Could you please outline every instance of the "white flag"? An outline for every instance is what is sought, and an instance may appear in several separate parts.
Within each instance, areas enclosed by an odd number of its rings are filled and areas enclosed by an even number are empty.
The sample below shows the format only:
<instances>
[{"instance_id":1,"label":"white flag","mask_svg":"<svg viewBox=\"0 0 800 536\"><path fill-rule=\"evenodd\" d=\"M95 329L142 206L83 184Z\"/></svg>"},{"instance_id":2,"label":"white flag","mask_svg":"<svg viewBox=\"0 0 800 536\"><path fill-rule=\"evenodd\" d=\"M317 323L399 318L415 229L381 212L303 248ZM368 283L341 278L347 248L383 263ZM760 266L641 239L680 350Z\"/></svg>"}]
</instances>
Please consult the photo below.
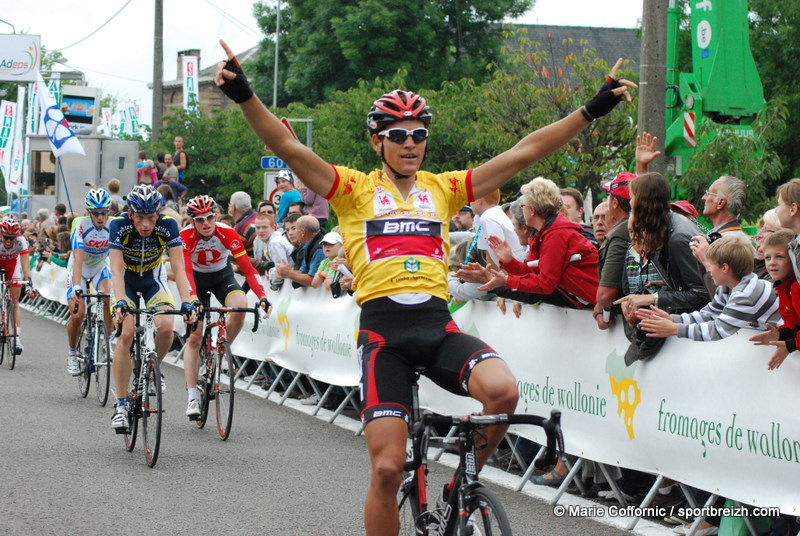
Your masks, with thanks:
<instances>
[{"instance_id":1,"label":"white flag","mask_svg":"<svg viewBox=\"0 0 800 536\"><path fill-rule=\"evenodd\" d=\"M101 115L104 132L107 136L112 136L113 111L112 108L106 107L101 108Z\"/></svg>"},{"instance_id":2,"label":"white flag","mask_svg":"<svg viewBox=\"0 0 800 536\"><path fill-rule=\"evenodd\" d=\"M25 87L21 85L18 88L17 111L17 116L15 128L13 152L12 151L11 171L9 182L6 186L8 192L12 191L18 194L20 193L20 183L22 176L24 157L24 147L23 126L24 120L23 113L25 101Z\"/></svg>"},{"instance_id":3,"label":"white flag","mask_svg":"<svg viewBox=\"0 0 800 536\"><path fill-rule=\"evenodd\" d=\"M16 103L10 101L2 100L0 103L0 168L5 179L6 191L8 188L10 175L12 151L15 131L16 107Z\"/></svg>"},{"instance_id":4,"label":"white flag","mask_svg":"<svg viewBox=\"0 0 800 536\"><path fill-rule=\"evenodd\" d=\"M39 73L37 83L39 93L38 98L41 110L46 133L49 139L52 151L55 156L59 157L64 154L77 154L86 155L78 139L69 127L63 113L57 106L55 101L46 86L40 74Z\"/></svg>"}]
</instances>

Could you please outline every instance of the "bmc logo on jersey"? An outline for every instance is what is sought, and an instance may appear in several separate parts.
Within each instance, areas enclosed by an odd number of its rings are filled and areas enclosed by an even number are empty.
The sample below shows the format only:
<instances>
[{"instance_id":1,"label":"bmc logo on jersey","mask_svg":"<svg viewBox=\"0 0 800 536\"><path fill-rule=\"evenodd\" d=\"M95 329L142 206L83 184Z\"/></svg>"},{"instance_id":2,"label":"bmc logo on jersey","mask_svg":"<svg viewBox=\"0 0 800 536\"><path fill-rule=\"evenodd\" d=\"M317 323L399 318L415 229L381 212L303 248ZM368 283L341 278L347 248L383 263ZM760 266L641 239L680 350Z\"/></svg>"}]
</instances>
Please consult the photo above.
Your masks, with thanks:
<instances>
[{"instance_id":1,"label":"bmc logo on jersey","mask_svg":"<svg viewBox=\"0 0 800 536\"><path fill-rule=\"evenodd\" d=\"M390 219L384 219L367 221L367 236L394 235L411 235L435 237L441 236L441 223L437 221L419 219L403 218L394 218Z\"/></svg>"},{"instance_id":2,"label":"bmc logo on jersey","mask_svg":"<svg viewBox=\"0 0 800 536\"><path fill-rule=\"evenodd\" d=\"M439 261L443 260L444 246L442 235L442 222L431 220L409 218L372 219L366 222L366 234L367 256L368 262L400 256L420 256L432 258Z\"/></svg>"}]
</instances>

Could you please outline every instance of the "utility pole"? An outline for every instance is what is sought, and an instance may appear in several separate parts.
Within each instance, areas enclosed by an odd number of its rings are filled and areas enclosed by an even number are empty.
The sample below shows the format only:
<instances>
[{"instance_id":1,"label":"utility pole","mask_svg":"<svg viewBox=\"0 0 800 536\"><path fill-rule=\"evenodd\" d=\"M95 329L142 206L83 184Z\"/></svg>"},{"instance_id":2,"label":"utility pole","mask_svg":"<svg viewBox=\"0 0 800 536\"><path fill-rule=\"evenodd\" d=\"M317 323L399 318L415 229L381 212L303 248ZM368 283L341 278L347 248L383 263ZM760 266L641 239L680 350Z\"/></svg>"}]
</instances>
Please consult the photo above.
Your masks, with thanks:
<instances>
[{"instance_id":1,"label":"utility pole","mask_svg":"<svg viewBox=\"0 0 800 536\"><path fill-rule=\"evenodd\" d=\"M151 140L156 140L159 134L162 120L163 110L163 0L155 0L154 33L153 85L152 102Z\"/></svg>"},{"instance_id":2,"label":"utility pole","mask_svg":"<svg viewBox=\"0 0 800 536\"><path fill-rule=\"evenodd\" d=\"M273 92L273 98L272 105L273 109L277 107L277 90L279 66L279 43L281 7L281 2L278 0L277 5L276 31L275 36L275 50L274 69Z\"/></svg>"},{"instance_id":3,"label":"utility pole","mask_svg":"<svg viewBox=\"0 0 800 536\"><path fill-rule=\"evenodd\" d=\"M665 138L666 69L667 15L667 4L669 0L643 0L642 40L640 58L639 106L638 111L638 135L647 132L658 138L658 149L663 151ZM651 163L650 171L664 172L665 162L663 154Z\"/></svg>"}]
</instances>

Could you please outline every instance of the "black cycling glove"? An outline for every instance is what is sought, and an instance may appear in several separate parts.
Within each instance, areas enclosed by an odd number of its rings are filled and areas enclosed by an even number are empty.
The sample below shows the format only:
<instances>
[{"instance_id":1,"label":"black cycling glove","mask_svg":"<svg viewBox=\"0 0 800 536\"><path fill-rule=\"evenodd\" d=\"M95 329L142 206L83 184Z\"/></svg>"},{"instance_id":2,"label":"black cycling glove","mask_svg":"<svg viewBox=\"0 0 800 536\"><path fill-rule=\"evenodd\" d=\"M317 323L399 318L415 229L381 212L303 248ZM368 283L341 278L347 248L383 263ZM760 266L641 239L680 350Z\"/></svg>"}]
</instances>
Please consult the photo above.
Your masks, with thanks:
<instances>
[{"instance_id":1,"label":"black cycling glove","mask_svg":"<svg viewBox=\"0 0 800 536\"><path fill-rule=\"evenodd\" d=\"M262 307L265 312L268 312L271 306L271 304L267 298L266 297L262 297L259 301L259 307Z\"/></svg>"},{"instance_id":2,"label":"black cycling glove","mask_svg":"<svg viewBox=\"0 0 800 536\"><path fill-rule=\"evenodd\" d=\"M250 86L249 82L240 65L235 57L226 62L225 69L236 74L235 78L229 79L223 77L224 83L219 88L227 97L237 103L242 103L250 99L254 94Z\"/></svg>"},{"instance_id":3,"label":"black cycling glove","mask_svg":"<svg viewBox=\"0 0 800 536\"><path fill-rule=\"evenodd\" d=\"M610 77L607 77L597 93L593 98L586 102L581 111L585 119L590 122L610 113L614 108L622 99L622 97L613 93L613 89L621 87L619 81Z\"/></svg>"}]
</instances>

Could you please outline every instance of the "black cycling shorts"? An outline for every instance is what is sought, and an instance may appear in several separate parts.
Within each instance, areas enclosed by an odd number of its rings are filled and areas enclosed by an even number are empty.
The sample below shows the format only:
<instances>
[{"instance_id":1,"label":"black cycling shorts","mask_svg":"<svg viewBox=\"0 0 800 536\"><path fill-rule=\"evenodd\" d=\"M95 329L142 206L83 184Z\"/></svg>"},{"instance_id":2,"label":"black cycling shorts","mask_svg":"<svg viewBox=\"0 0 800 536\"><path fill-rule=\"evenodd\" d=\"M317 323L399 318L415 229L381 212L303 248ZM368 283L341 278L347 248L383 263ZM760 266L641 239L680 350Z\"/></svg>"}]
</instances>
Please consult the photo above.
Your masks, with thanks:
<instances>
[{"instance_id":1,"label":"black cycling shorts","mask_svg":"<svg viewBox=\"0 0 800 536\"><path fill-rule=\"evenodd\" d=\"M362 371L360 383L361 417L365 424L376 418L385 417L399 417L409 423L412 400L411 390L415 367L425 366L424 374L439 386L454 394L469 396L468 385L470 373L477 363L490 358L499 358L498 353L478 338L461 332L449 313L446 302L439 298L432 298L424 303L416 305L401 305L387 298L378 298L362 304L358 342L358 350Z\"/></svg>"},{"instance_id":2,"label":"black cycling shorts","mask_svg":"<svg viewBox=\"0 0 800 536\"><path fill-rule=\"evenodd\" d=\"M203 272L193 271L193 275L198 297L204 307L210 307L210 297L208 291L212 292L221 305L224 306L227 296L232 292L244 292L237 281L229 263L224 269L214 272Z\"/></svg>"}]
</instances>

